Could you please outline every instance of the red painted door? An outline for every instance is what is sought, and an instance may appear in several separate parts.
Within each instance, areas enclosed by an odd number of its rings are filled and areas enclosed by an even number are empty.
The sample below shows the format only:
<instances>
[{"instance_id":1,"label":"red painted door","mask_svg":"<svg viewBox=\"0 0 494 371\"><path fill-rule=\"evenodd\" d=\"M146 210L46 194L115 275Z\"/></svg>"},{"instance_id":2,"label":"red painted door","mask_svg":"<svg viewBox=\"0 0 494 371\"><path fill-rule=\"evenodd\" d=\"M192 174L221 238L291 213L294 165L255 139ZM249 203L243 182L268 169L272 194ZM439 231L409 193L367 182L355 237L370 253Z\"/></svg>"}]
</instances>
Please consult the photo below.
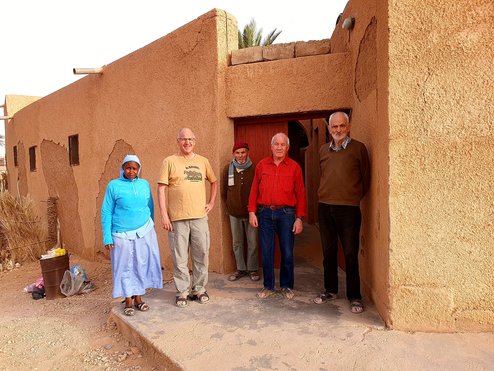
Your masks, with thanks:
<instances>
[{"instance_id":1,"label":"red painted door","mask_svg":"<svg viewBox=\"0 0 494 371\"><path fill-rule=\"evenodd\" d=\"M252 161L256 164L262 159L271 155L271 139L276 134L282 132L288 135L288 120L284 121L272 121L264 122L257 120L254 122L249 122L235 123L235 141L246 142L248 143L250 148L249 155ZM275 267L279 269L281 259L279 248L278 241L276 238L275 247ZM262 263L260 257L259 259L262 266Z\"/></svg>"},{"instance_id":2,"label":"red painted door","mask_svg":"<svg viewBox=\"0 0 494 371\"><path fill-rule=\"evenodd\" d=\"M270 122L263 122L257 121L254 123L235 123L235 141L247 142L250 147L250 159L256 164L263 158L271 155L271 138L277 133L282 132L288 135L288 121Z\"/></svg>"},{"instance_id":3,"label":"red painted door","mask_svg":"<svg viewBox=\"0 0 494 371\"><path fill-rule=\"evenodd\" d=\"M263 158L271 155L270 141L274 134L281 132L289 135L289 120L307 119L312 118L311 116L301 117L287 117L282 118L278 117L247 119L243 119L235 121L235 129L234 131L235 141L247 142L250 147L250 156L255 165ZM340 245L339 247L338 258L339 266L345 271L345 266L343 252ZM280 254L277 241L276 240L275 257L275 266L279 267ZM312 116L312 117L328 117L330 113L327 112ZM289 140L295 145L294 137ZM311 165L318 166L318 160L317 163ZM315 143L319 146L319 140ZM301 162L301 166L305 163Z\"/></svg>"}]
</instances>

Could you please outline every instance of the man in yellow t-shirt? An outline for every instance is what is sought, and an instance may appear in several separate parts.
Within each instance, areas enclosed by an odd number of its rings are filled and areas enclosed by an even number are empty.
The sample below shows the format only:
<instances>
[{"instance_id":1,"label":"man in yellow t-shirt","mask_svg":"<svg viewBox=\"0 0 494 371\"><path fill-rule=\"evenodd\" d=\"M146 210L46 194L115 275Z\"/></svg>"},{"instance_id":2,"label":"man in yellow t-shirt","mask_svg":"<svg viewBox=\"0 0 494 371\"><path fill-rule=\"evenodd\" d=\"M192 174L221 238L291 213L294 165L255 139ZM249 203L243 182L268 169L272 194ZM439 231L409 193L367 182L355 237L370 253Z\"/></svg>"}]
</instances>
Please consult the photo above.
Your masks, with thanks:
<instances>
[{"instance_id":1,"label":"man in yellow t-shirt","mask_svg":"<svg viewBox=\"0 0 494 371\"><path fill-rule=\"evenodd\" d=\"M206 290L208 278L208 270L210 239L207 214L214 207L218 186L217 179L207 158L194 153L196 141L194 133L188 128L182 128L178 134L177 141L179 152L164 159L158 181L158 198L163 228L168 231L168 235L174 271L173 276L176 289L176 306L181 307L187 307L187 299L196 300L200 303L206 303L210 300ZM192 284L188 268L188 258L189 244L192 257L193 271ZM206 203L206 179L211 185L210 200Z\"/></svg>"}]
</instances>

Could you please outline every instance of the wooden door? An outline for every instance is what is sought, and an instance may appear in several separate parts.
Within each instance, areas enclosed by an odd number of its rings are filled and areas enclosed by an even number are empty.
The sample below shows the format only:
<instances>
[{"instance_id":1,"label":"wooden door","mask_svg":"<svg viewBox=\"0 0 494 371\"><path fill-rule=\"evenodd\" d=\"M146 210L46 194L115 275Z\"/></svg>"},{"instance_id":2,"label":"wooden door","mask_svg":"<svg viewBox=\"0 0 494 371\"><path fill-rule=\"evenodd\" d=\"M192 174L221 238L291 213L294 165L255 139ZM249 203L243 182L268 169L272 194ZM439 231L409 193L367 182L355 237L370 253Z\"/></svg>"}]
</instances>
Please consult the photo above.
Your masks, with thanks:
<instances>
[{"instance_id":1,"label":"wooden door","mask_svg":"<svg viewBox=\"0 0 494 371\"><path fill-rule=\"evenodd\" d=\"M250 147L250 156L255 165L262 159L271 155L271 151L270 144L272 136L277 133L282 132L288 135L293 148L298 153L290 153L290 157L297 161L305 169L304 174L309 177L311 176L315 179L305 179L307 186L311 187L308 191L308 206L312 201L313 205L306 220L310 223L317 222L317 191L319 176L318 170L319 162L319 155L318 151L320 146L327 141L326 123L321 119L329 117L330 112L320 112L311 114L280 117L268 117L251 119L249 118L236 120L234 133L235 141L247 142ZM297 121L303 125L309 138L309 142L312 147L308 161L304 160L305 155L297 145L297 138L291 138L289 133L290 121ZM338 255L339 265L343 270L345 269L344 258L340 245ZM280 254L277 246L275 249L275 266L279 268L279 262ZM305 165L309 167L308 174Z\"/></svg>"},{"instance_id":2,"label":"wooden door","mask_svg":"<svg viewBox=\"0 0 494 371\"><path fill-rule=\"evenodd\" d=\"M285 121L269 122L263 122L257 121L253 123L248 122L235 124L235 141L246 142L250 145L250 150L249 154L252 161L256 164L262 159L271 155L271 138L277 133L282 132L288 135L288 120Z\"/></svg>"}]
</instances>

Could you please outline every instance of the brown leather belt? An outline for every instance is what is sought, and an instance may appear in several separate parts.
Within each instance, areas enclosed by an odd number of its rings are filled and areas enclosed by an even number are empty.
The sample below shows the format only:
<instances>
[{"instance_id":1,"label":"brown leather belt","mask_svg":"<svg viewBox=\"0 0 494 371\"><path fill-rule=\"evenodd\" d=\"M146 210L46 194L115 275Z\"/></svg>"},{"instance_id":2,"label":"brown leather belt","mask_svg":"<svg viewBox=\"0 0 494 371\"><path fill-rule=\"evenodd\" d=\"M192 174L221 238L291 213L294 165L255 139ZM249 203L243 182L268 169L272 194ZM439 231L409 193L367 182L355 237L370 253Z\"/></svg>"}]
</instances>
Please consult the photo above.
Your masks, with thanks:
<instances>
[{"instance_id":1,"label":"brown leather belt","mask_svg":"<svg viewBox=\"0 0 494 371\"><path fill-rule=\"evenodd\" d=\"M277 210L289 207L291 206L283 205L259 205L259 207L264 208L268 208L272 210Z\"/></svg>"}]
</instances>

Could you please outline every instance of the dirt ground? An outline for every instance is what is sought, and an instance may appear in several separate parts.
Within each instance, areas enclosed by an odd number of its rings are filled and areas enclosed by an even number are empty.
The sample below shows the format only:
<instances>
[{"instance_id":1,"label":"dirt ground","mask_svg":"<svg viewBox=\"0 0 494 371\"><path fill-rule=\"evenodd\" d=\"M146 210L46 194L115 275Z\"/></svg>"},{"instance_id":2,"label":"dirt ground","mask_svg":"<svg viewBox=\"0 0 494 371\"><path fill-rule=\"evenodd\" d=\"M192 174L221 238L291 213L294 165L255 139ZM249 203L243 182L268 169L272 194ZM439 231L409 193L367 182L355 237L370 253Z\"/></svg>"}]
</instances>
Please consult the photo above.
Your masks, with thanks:
<instances>
[{"instance_id":1,"label":"dirt ground","mask_svg":"<svg viewBox=\"0 0 494 371\"><path fill-rule=\"evenodd\" d=\"M98 262L92 262L70 255L70 266L78 262L86 271L88 278L97 288L90 293L52 300L43 299L34 300L30 293L24 292L24 287L36 281L41 275L40 262L28 262L8 272L0 272L0 370L153 370L158 369L152 358L142 355L138 349L122 337L115 325L109 318L112 305L123 305L111 297L112 282L110 261L103 259Z\"/></svg>"}]
</instances>

